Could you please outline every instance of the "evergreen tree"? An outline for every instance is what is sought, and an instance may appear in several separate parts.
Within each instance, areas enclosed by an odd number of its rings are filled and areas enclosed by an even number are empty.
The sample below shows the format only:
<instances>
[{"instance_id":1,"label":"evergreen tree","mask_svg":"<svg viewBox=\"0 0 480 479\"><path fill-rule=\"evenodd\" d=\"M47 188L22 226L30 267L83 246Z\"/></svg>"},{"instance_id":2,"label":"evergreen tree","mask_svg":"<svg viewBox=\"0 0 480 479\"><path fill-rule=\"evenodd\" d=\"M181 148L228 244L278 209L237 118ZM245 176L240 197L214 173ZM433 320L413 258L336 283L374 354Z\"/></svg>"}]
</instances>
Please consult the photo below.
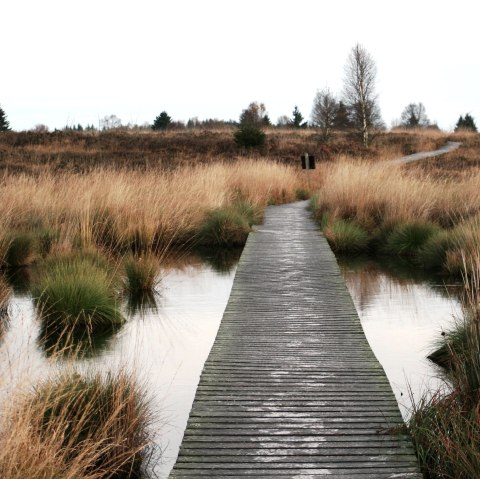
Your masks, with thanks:
<instances>
[{"instance_id":1,"label":"evergreen tree","mask_svg":"<svg viewBox=\"0 0 480 479\"><path fill-rule=\"evenodd\" d=\"M152 127L153 130L164 130L168 128L172 122L172 118L168 115L166 111L162 111L155 119L153 124Z\"/></svg>"},{"instance_id":2,"label":"evergreen tree","mask_svg":"<svg viewBox=\"0 0 480 479\"><path fill-rule=\"evenodd\" d=\"M303 122L303 116L299 110L297 106L295 106L293 112L293 117L291 122L291 126L295 128L304 128L307 126L307 122Z\"/></svg>"},{"instance_id":3,"label":"evergreen tree","mask_svg":"<svg viewBox=\"0 0 480 479\"><path fill-rule=\"evenodd\" d=\"M456 124L455 131L464 130L470 130L474 132L477 132L477 128L475 122L473 118L468 112L465 116L466 117L460 116Z\"/></svg>"},{"instance_id":4,"label":"evergreen tree","mask_svg":"<svg viewBox=\"0 0 480 479\"><path fill-rule=\"evenodd\" d=\"M10 126L6 115L4 111L0 105L0 131L8 131L10 130Z\"/></svg>"},{"instance_id":5,"label":"evergreen tree","mask_svg":"<svg viewBox=\"0 0 480 479\"><path fill-rule=\"evenodd\" d=\"M350 117L348 109L343 101L339 101L334 120L334 129L341 130L346 130L353 127Z\"/></svg>"}]
</instances>

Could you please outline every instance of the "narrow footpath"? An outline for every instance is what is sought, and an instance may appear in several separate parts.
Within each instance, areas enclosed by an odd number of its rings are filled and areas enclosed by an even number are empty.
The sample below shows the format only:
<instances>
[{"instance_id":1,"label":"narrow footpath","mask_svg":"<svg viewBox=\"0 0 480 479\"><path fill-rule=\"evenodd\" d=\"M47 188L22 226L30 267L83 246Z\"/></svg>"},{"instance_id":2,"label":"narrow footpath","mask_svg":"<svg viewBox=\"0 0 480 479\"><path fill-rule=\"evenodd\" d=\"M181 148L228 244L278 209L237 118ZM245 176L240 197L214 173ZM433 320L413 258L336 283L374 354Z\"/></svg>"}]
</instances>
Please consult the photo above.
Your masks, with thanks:
<instances>
[{"instance_id":1,"label":"narrow footpath","mask_svg":"<svg viewBox=\"0 0 480 479\"><path fill-rule=\"evenodd\" d=\"M215 342L203 370L177 462L171 474L170 479L213 478L315 478L327 476L332 479L421 479L410 438L401 432L402 418L387 378L366 340L359 318L328 243L310 217L306 202L267 208L264 224L251 233L239 263L232 290Z\"/></svg>"},{"instance_id":2,"label":"narrow footpath","mask_svg":"<svg viewBox=\"0 0 480 479\"><path fill-rule=\"evenodd\" d=\"M390 163L394 164L399 163L408 163L417 161L433 157L442 155L448 153L457 149L462 144L459 142L455 142L449 141L444 145L437 150L426 152L420 152L409 155L390 161Z\"/></svg>"}]
</instances>

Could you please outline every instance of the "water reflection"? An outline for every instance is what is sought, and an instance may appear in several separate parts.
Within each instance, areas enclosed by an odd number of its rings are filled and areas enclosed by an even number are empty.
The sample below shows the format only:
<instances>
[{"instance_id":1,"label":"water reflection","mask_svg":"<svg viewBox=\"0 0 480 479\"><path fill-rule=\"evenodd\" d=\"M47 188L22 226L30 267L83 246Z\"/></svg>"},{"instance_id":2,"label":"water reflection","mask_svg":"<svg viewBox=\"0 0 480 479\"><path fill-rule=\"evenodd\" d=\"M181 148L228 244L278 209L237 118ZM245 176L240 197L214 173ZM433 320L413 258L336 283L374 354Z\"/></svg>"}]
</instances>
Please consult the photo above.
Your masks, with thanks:
<instances>
[{"instance_id":1,"label":"water reflection","mask_svg":"<svg viewBox=\"0 0 480 479\"><path fill-rule=\"evenodd\" d=\"M158 420L154 432L158 447L162 452L161 460L156 469L158 476L166 478L175 461L203 366L213 343L232 285L238 252L211 254L206 265L198 255L181 257L164 261L158 291L152 303L148 298L140 304L124 304L128 320L121 329L105 338L92 354L83 355L73 365L71 357L65 356L54 362L43 348L41 325L35 315L31 298L25 294L12 297L9 309L10 319L0 343L0 401L19 382L33 384L53 372L74 367L81 370L93 369L107 372L122 367L134 370L141 382L145 384ZM432 340L451 324L453 316L462 313L455 289L447 289L439 282L431 281L418 271L404 266L398 267L358 259L353 262L340 261L341 269L358 311L369 342L387 374L404 413L409 406L407 388L407 379L417 399L425 383L433 384L431 378L437 376L437 370L425 357L431 350Z\"/></svg>"},{"instance_id":2,"label":"water reflection","mask_svg":"<svg viewBox=\"0 0 480 479\"><path fill-rule=\"evenodd\" d=\"M228 276L236 266L240 258L242 252L242 248L219 248L215 249L207 248L198 248L196 252L203 262L209 265L217 272L221 274L225 274Z\"/></svg>"},{"instance_id":3,"label":"water reflection","mask_svg":"<svg viewBox=\"0 0 480 479\"><path fill-rule=\"evenodd\" d=\"M32 277L32 272L31 268L27 267L20 267L16 268L8 268L6 271L5 276L14 293L18 296L29 296L30 292Z\"/></svg>"},{"instance_id":4,"label":"water reflection","mask_svg":"<svg viewBox=\"0 0 480 479\"><path fill-rule=\"evenodd\" d=\"M151 313L155 313L158 309L158 299L159 295L157 291L145 291L135 294L129 294L126 303L125 308L127 312L128 316L134 316L138 314L142 315Z\"/></svg>"},{"instance_id":5,"label":"water reflection","mask_svg":"<svg viewBox=\"0 0 480 479\"><path fill-rule=\"evenodd\" d=\"M213 343L231 288L235 271L235 263L219 272L213 267L204 263L196 256L183 256L177 261L170 260L164 266L158 288L159 294L140 303L124 305L128 319L121 329L103 337L88 350L91 354L82 354L73 364L71 356L65 354L53 361L49 352L53 343L52 338L42 332L42 322L37 319L31 297L24 294L14 295L10 302L8 327L0 339L0 400L5 400L16 385L34 384L53 373L74 367L85 371L93 369L107 373L120 367L135 371L139 381L145 385L158 421L154 431L158 449L163 452L155 472L161 477L167 477L175 461L203 366ZM72 342L69 347L73 349L85 346L77 342ZM158 462L158 455L152 463Z\"/></svg>"},{"instance_id":6,"label":"water reflection","mask_svg":"<svg viewBox=\"0 0 480 479\"><path fill-rule=\"evenodd\" d=\"M371 260L359 259L353 262L341 258L339 263L345 280L358 312L367 338L375 354L384 368L401 408L402 414L406 415L411 407L410 391L416 401L429 388L441 387L444 383L441 377L441 371L426 358L432 350L435 340L439 338L443 330L448 329L456 317L461 317L462 311L458 297L459 285L446 286L439 280L427 277L416 269L403 263L397 270L394 263L379 263Z\"/></svg>"}]
</instances>

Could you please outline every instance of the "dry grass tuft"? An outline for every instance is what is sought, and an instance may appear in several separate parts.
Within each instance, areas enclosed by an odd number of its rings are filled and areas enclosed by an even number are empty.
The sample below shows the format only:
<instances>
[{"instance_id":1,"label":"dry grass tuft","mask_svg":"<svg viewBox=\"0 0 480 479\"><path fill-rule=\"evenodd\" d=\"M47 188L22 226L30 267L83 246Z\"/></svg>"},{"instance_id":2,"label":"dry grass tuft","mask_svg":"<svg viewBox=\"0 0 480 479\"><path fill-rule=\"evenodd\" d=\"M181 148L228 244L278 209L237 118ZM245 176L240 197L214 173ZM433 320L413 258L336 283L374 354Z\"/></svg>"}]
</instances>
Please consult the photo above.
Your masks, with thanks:
<instances>
[{"instance_id":1,"label":"dry grass tuft","mask_svg":"<svg viewBox=\"0 0 480 479\"><path fill-rule=\"evenodd\" d=\"M48 479L52 478L77 479L138 478L142 477L140 470L149 441L147 426L150 419L147 404L141 390L132 376L124 371L102 378L98 375L83 377L76 374L67 374L46 382L26 397L17 399L10 412L7 424L3 423L0 438L0 477L12 479Z\"/></svg>"}]
</instances>

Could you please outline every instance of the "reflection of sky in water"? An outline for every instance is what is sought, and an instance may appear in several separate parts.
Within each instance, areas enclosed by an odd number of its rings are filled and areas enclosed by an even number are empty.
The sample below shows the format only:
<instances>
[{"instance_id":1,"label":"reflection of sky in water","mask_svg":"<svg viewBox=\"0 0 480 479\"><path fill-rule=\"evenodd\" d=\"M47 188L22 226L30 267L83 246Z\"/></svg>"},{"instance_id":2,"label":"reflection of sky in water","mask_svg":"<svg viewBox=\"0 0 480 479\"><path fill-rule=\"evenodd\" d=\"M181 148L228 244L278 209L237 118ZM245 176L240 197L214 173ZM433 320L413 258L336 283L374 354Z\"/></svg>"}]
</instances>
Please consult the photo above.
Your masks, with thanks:
<instances>
[{"instance_id":1,"label":"reflection of sky in water","mask_svg":"<svg viewBox=\"0 0 480 479\"><path fill-rule=\"evenodd\" d=\"M138 373L141 382L147 384L157 418L157 442L162 451L162 461L157 471L163 477L167 476L176 458L202 369L212 345L231 290L234 273L216 273L208 266L197 265L184 267L180 270L172 269L163 273L159 291L157 311L138 314L131 318L119 332L111 338L104 349L93 358L87 358L76 362L76 367L88 369L92 367L107 371L125 365ZM15 298L11 301L9 327L0 346L0 365L2 376L10 386L22 381L26 384L33 384L56 368L38 345L38 323L34 316L32 302L27 298ZM64 369L72 366L66 358L58 367ZM9 388L2 384L2 398Z\"/></svg>"},{"instance_id":2,"label":"reflection of sky in water","mask_svg":"<svg viewBox=\"0 0 480 479\"><path fill-rule=\"evenodd\" d=\"M460 318L462 314L460 304L453 294L449 296L444 285L432 285L421 279L406 278L398 279L391 272L387 272L378 265L371 262L353 266L342 265L342 272L360 317L367 338L375 354L385 370L403 414L407 414L410 404L408 384L416 401L429 386L435 388L443 384L439 376L439 371L426 357L432 350L432 343L440 338L441 331L450 328L455 317Z\"/></svg>"},{"instance_id":3,"label":"reflection of sky in water","mask_svg":"<svg viewBox=\"0 0 480 479\"><path fill-rule=\"evenodd\" d=\"M158 420L155 427L157 443L163 452L162 461L157 471L161 477L167 477L176 457L201 372L215 337L231 289L234 271L216 273L212 267L197 262L180 268L173 267L163 272L159 289L158 310L135 315L108 341L105 348L92 358L86 358L75 363L76 367L88 369L92 367L107 371L123 365L133 369L147 386ZM342 266L342 272L361 318L366 335L376 355L385 369L399 403L408 406L407 379L417 399L425 382L434 386L440 382L431 379L438 373L425 357L431 350L432 341L438 337L440 331L451 324L453 315L460 315L460 308L457 301L448 297L441 286L433 287L421 279L405 279L383 270L376 264L369 263ZM52 368L70 368L67 358L55 367L38 345L38 323L34 316L32 302L26 295L16 297L11 301L9 326L0 345L0 401L14 384L23 381L29 385L52 372Z\"/></svg>"}]
</instances>

